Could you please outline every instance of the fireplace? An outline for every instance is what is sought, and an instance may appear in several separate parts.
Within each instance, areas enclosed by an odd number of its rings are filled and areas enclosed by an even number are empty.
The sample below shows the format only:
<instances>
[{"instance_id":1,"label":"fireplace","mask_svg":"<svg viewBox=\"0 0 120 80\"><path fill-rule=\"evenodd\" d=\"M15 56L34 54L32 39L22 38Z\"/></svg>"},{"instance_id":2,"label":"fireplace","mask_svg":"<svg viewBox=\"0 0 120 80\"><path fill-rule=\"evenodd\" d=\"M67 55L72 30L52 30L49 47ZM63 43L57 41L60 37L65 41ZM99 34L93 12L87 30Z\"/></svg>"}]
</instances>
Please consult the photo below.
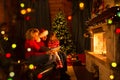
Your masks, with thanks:
<instances>
[{"instance_id":1,"label":"fireplace","mask_svg":"<svg viewBox=\"0 0 120 80\"><path fill-rule=\"evenodd\" d=\"M90 44L91 49L89 51L87 50L85 51L86 55L86 69L90 72L94 74L95 74L97 70L97 74L99 75L96 76L100 79L97 80L120 80L120 22L112 23L114 24L109 24L106 22L100 22L100 20L106 19L107 13L107 12L106 10L105 14L100 15L96 18L94 18L89 22L89 26L87 30L89 32L86 34L89 34L90 42L91 46ZM117 66L114 67L111 65L114 61ZM97 22L98 20L97 25L91 25L96 22L96 20ZM111 10L111 13L115 11L113 10ZM109 12L110 14L110 11ZM95 68L96 67L98 68Z\"/></svg>"}]
</instances>

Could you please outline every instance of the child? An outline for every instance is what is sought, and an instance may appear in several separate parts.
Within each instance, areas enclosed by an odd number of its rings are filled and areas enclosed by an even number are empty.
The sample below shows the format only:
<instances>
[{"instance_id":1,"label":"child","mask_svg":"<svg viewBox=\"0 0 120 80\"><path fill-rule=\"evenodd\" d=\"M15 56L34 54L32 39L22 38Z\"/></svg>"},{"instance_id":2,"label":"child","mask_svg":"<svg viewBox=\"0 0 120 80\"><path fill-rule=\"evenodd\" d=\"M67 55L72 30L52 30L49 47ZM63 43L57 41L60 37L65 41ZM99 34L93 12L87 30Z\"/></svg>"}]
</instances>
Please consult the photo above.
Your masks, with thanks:
<instances>
[{"instance_id":1,"label":"child","mask_svg":"<svg viewBox=\"0 0 120 80\"><path fill-rule=\"evenodd\" d=\"M48 47L52 49L54 54L55 54L57 58L57 63L58 61L57 66L57 68L62 68L63 67L62 62L59 55L58 54L60 47L60 43L56 36L57 35L53 32L51 32L49 38L48 43Z\"/></svg>"}]
</instances>

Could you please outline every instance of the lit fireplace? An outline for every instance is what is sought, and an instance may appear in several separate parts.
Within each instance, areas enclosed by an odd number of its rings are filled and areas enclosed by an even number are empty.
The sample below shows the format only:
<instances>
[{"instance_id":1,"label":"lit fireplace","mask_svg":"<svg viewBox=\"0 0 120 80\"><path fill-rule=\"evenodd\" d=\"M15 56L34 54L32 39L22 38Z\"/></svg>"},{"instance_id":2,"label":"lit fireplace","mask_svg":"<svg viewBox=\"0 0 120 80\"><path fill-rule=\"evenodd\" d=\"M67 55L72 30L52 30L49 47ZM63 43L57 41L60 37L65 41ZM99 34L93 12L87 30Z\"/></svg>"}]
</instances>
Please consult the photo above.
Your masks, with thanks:
<instances>
[{"instance_id":1,"label":"lit fireplace","mask_svg":"<svg viewBox=\"0 0 120 80\"><path fill-rule=\"evenodd\" d=\"M105 55L106 53L106 40L105 35L104 37L105 32L101 32L94 34L93 39L94 44L93 42L94 49L93 53L94 52L97 54L101 54Z\"/></svg>"}]
</instances>

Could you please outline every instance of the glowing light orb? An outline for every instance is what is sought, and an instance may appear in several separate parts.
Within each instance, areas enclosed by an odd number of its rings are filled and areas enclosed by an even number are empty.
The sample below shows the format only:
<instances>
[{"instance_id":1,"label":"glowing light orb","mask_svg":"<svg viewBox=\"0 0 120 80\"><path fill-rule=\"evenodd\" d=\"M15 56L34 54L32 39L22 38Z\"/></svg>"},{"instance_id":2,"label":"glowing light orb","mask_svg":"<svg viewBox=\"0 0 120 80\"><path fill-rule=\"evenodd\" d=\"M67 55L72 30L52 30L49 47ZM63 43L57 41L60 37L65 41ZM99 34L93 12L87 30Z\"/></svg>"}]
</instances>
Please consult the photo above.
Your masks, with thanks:
<instances>
[{"instance_id":1,"label":"glowing light orb","mask_svg":"<svg viewBox=\"0 0 120 80\"><path fill-rule=\"evenodd\" d=\"M20 5L22 8L26 6L24 5L26 4L22 3Z\"/></svg>"},{"instance_id":2,"label":"glowing light orb","mask_svg":"<svg viewBox=\"0 0 120 80\"><path fill-rule=\"evenodd\" d=\"M120 10L118 13L117 11L117 16L120 17Z\"/></svg>"},{"instance_id":3,"label":"glowing light orb","mask_svg":"<svg viewBox=\"0 0 120 80\"><path fill-rule=\"evenodd\" d=\"M2 36L4 33L5 35L5 31L1 31Z\"/></svg>"},{"instance_id":4,"label":"glowing light orb","mask_svg":"<svg viewBox=\"0 0 120 80\"><path fill-rule=\"evenodd\" d=\"M10 72L9 75L10 77L14 77L15 75L15 73L14 72Z\"/></svg>"},{"instance_id":5,"label":"glowing light orb","mask_svg":"<svg viewBox=\"0 0 120 80\"><path fill-rule=\"evenodd\" d=\"M5 56L6 58L10 58L11 57L11 53L6 53Z\"/></svg>"},{"instance_id":6,"label":"glowing light orb","mask_svg":"<svg viewBox=\"0 0 120 80\"><path fill-rule=\"evenodd\" d=\"M27 51L30 52L31 50L31 48L27 48Z\"/></svg>"},{"instance_id":7,"label":"glowing light orb","mask_svg":"<svg viewBox=\"0 0 120 80\"><path fill-rule=\"evenodd\" d=\"M111 65L113 67L117 67L117 63L116 62L112 62Z\"/></svg>"},{"instance_id":8,"label":"glowing light orb","mask_svg":"<svg viewBox=\"0 0 120 80\"><path fill-rule=\"evenodd\" d=\"M34 65L32 64L30 64L29 67L29 69L34 69Z\"/></svg>"},{"instance_id":9,"label":"glowing light orb","mask_svg":"<svg viewBox=\"0 0 120 80\"><path fill-rule=\"evenodd\" d=\"M85 3L81 2L79 4L80 9L84 9L84 4Z\"/></svg>"},{"instance_id":10,"label":"glowing light orb","mask_svg":"<svg viewBox=\"0 0 120 80\"><path fill-rule=\"evenodd\" d=\"M12 44L12 48L16 48L18 46L15 44L16 43Z\"/></svg>"},{"instance_id":11,"label":"glowing light orb","mask_svg":"<svg viewBox=\"0 0 120 80\"><path fill-rule=\"evenodd\" d=\"M114 79L114 75L110 75L109 78L112 80Z\"/></svg>"},{"instance_id":12,"label":"glowing light orb","mask_svg":"<svg viewBox=\"0 0 120 80\"><path fill-rule=\"evenodd\" d=\"M19 12L23 15L27 14L26 13L26 10L24 9L23 9Z\"/></svg>"},{"instance_id":13,"label":"glowing light orb","mask_svg":"<svg viewBox=\"0 0 120 80\"><path fill-rule=\"evenodd\" d=\"M12 78L8 78L7 80L14 80Z\"/></svg>"},{"instance_id":14,"label":"glowing light orb","mask_svg":"<svg viewBox=\"0 0 120 80\"><path fill-rule=\"evenodd\" d=\"M72 16L68 16L68 20L72 20Z\"/></svg>"},{"instance_id":15,"label":"glowing light orb","mask_svg":"<svg viewBox=\"0 0 120 80\"><path fill-rule=\"evenodd\" d=\"M27 8L27 12L31 12L33 10L31 8Z\"/></svg>"},{"instance_id":16,"label":"glowing light orb","mask_svg":"<svg viewBox=\"0 0 120 80\"><path fill-rule=\"evenodd\" d=\"M20 60L18 60L18 63L20 63Z\"/></svg>"},{"instance_id":17,"label":"glowing light orb","mask_svg":"<svg viewBox=\"0 0 120 80\"><path fill-rule=\"evenodd\" d=\"M8 41L8 37L4 37L4 40Z\"/></svg>"},{"instance_id":18,"label":"glowing light orb","mask_svg":"<svg viewBox=\"0 0 120 80\"><path fill-rule=\"evenodd\" d=\"M38 74L37 77L39 79L43 78L42 77L42 74Z\"/></svg>"},{"instance_id":19,"label":"glowing light orb","mask_svg":"<svg viewBox=\"0 0 120 80\"><path fill-rule=\"evenodd\" d=\"M112 22L112 19L108 19L107 22L108 24L112 24L113 20Z\"/></svg>"},{"instance_id":20,"label":"glowing light orb","mask_svg":"<svg viewBox=\"0 0 120 80\"><path fill-rule=\"evenodd\" d=\"M30 16L26 16L25 18L28 22L30 20Z\"/></svg>"}]
</instances>

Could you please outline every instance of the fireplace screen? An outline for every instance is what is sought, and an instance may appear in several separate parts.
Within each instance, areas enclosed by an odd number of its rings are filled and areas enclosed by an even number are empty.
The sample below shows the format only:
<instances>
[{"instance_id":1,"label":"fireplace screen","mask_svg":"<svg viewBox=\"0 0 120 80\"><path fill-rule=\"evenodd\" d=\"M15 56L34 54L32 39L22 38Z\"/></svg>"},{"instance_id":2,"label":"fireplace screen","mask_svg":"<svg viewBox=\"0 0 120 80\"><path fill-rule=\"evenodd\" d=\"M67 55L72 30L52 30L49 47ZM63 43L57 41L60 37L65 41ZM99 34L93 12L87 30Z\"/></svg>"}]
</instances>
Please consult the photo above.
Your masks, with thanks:
<instances>
[{"instance_id":1,"label":"fireplace screen","mask_svg":"<svg viewBox=\"0 0 120 80\"><path fill-rule=\"evenodd\" d=\"M95 53L98 54L104 54L105 56L106 52L106 40L105 33L103 32L99 32L101 33L94 33L94 37L93 42L94 46L93 44L94 49L93 47Z\"/></svg>"}]
</instances>

